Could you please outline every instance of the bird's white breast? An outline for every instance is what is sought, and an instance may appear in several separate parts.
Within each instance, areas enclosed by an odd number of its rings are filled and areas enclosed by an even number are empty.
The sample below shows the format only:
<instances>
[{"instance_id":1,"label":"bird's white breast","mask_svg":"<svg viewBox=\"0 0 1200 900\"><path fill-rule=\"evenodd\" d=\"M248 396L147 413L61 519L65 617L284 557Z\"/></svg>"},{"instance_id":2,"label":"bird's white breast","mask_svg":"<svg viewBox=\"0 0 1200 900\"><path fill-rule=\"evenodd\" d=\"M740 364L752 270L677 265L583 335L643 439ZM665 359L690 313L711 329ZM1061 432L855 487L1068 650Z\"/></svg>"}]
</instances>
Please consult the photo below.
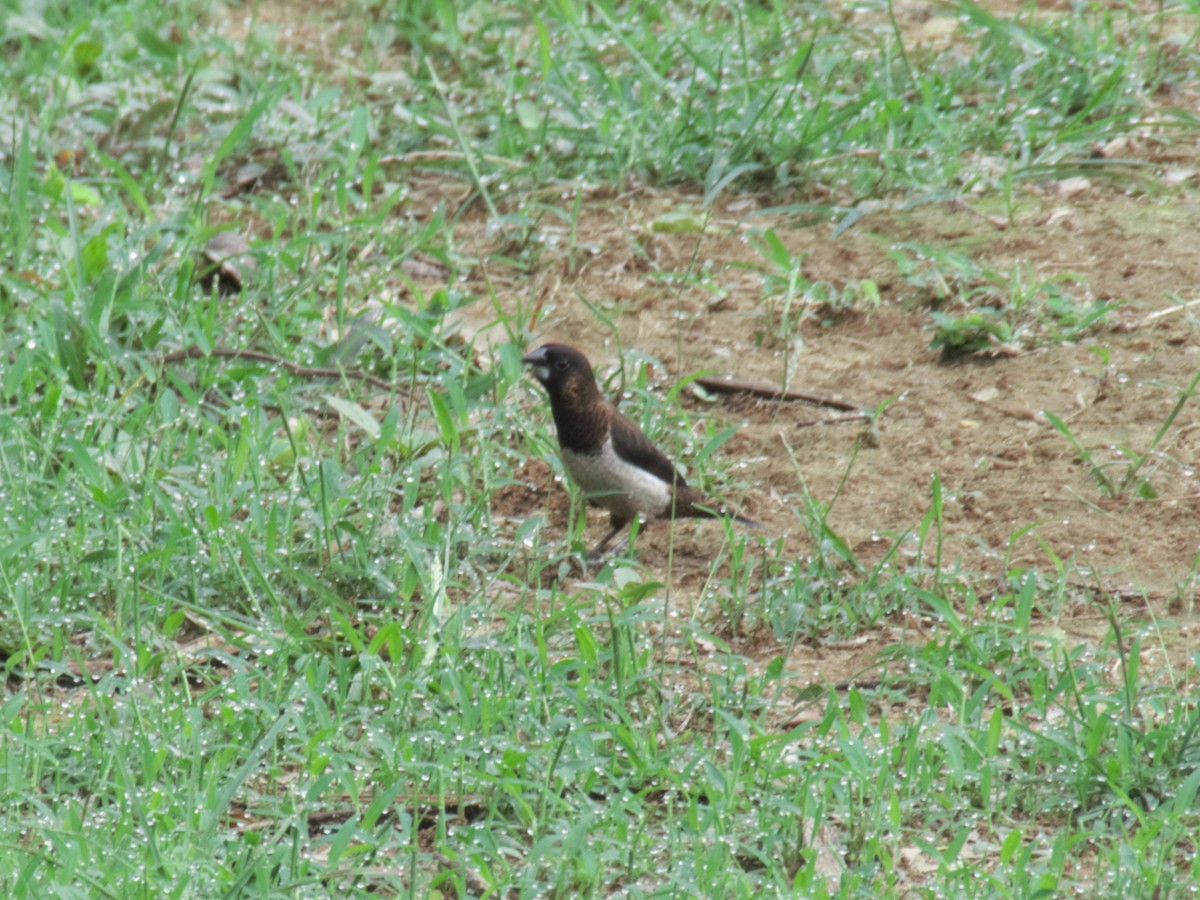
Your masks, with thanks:
<instances>
[{"instance_id":1,"label":"bird's white breast","mask_svg":"<svg viewBox=\"0 0 1200 900\"><path fill-rule=\"evenodd\" d=\"M631 518L640 513L651 519L666 515L671 503L671 487L656 475L626 461L617 455L609 437L599 452L591 454L562 449L563 464L570 478L584 491L588 498L620 517Z\"/></svg>"}]
</instances>

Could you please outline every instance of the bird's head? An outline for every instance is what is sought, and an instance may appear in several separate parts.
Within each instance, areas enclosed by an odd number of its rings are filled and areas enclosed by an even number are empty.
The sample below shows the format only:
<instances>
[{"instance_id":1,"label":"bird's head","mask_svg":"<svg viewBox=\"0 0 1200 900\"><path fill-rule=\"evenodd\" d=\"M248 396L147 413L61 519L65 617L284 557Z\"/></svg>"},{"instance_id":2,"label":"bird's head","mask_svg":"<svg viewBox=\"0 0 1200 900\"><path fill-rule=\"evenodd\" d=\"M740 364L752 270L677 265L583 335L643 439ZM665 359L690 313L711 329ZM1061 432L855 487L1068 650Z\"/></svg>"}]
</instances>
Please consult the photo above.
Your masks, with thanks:
<instances>
[{"instance_id":1,"label":"bird's head","mask_svg":"<svg viewBox=\"0 0 1200 900\"><path fill-rule=\"evenodd\" d=\"M532 372L545 388L552 399L561 399L576 402L585 402L599 396L599 390L590 363L581 352L567 345L555 343L546 343L524 357L522 362L531 367Z\"/></svg>"}]
</instances>

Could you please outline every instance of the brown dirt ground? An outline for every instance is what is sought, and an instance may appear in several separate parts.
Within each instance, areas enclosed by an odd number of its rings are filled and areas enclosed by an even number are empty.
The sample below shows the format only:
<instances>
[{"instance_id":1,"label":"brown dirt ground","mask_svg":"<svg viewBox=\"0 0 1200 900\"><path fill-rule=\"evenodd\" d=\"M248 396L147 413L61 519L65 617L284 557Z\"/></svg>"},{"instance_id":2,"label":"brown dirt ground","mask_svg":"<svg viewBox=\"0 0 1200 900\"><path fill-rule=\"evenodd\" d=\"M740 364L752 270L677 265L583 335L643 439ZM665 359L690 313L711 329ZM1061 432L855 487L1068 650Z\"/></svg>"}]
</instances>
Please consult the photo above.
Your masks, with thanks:
<instances>
[{"instance_id":1,"label":"brown dirt ground","mask_svg":"<svg viewBox=\"0 0 1200 900\"><path fill-rule=\"evenodd\" d=\"M532 344L555 338L580 346L603 373L617 362L617 339L582 300L602 308L619 329L619 346L662 360L659 387L701 370L740 380L844 399L867 409L896 397L879 422L876 440L854 450L866 424L814 405L729 395L712 404L682 395L691 421L706 416L743 426L720 453L751 463L734 477L749 484L741 505L798 559L813 551L796 513L803 490L828 503L850 470L828 520L864 563L874 563L897 535L914 530L930 509L932 477L939 475L945 500L943 563L1000 583L1008 568L1075 570L1074 582L1137 604L1129 612L1194 616L1194 569L1200 545L1200 489L1194 472L1200 452L1199 397L1187 404L1142 470L1158 497L1106 497L1071 445L1046 419L1043 409L1059 416L1113 479L1128 471L1129 452L1145 452L1200 363L1200 304L1189 306L1200 283L1200 211L1194 191L1135 197L1096 183L1069 186L1069 198L1049 184L1024 197L1025 210L1009 228L959 205L873 213L837 237L831 224L797 228L770 217L716 215L703 235L652 234L647 226L665 213L696 206L696 198L648 191L587 203L577 229L579 245L592 248L581 263L547 251L527 282L489 278L502 308L515 315L539 310ZM957 248L998 272L1022 265L1042 279L1068 271L1084 276L1092 297L1120 302L1103 326L1078 343L1039 342L1016 353L947 362L932 348L929 309L885 253L899 241ZM793 255L805 254L804 275L837 286L872 278L883 296L878 308L835 314L810 309L789 334L773 333L765 319L762 279L745 265L762 261L744 234L772 224ZM719 526L710 522L648 527L637 543L638 562L669 579L685 597L704 589ZM889 629L833 653L831 647L799 649L788 667L826 681L861 673L873 650L894 642L898 635ZM566 498L545 463L533 460L520 475L532 490L508 495L500 513L520 517L552 509L552 521L565 522ZM1082 639L1093 639L1101 615L1091 603L1070 606L1058 626ZM651 274L688 272L703 264L724 290L721 300L693 284L665 286ZM736 649L765 662L780 649L759 635ZM603 534L605 516L592 513L588 540ZM901 565L920 564L911 542L901 549Z\"/></svg>"},{"instance_id":2,"label":"brown dirt ground","mask_svg":"<svg viewBox=\"0 0 1200 900\"><path fill-rule=\"evenodd\" d=\"M1197 142L1171 144L1147 133L1098 150L1122 176L1020 185L1014 222L964 203L881 206L839 235L829 223L802 226L769 211L771 206L797 199L742 195L718 204L702 234L663 234L650 227L665 214L699 209L699 197L632 186L625 193L587 192L575 230L543 218L544 247L529 272L481 262L459 287L481 296L494 295L501 310L530 329L534 344L554 338L580 346L603 372L611 369L622 347L658 359L657 386L665 391L678 377L709 370L747 382L840 397L868 410L894 397L871 440L854 452L866 426L810 404L724 396L714 403L682 395L689 417L743 425L720 454L749 461L733 497L798 559L813 551L795 510L804 491L827 503L846 479L828 520L864 563L874 562L896 536L915 529L930 507L931 479L938 474L945 498L945 562L996 583L1010 567L1075 571L1079 582L1130 604L1129 613L1151 617L1169 613L1183 623L1177 661L1195 650L1195 575L1200 539L1200 490L1195 473L1200 447L1199 397L1186 405L1142 471L1158 496L1104 497L1086 464L1042 412L1057 414L1112 477L1128 471L1129 453L1144 453L1200 362L1200 186ZM1015 354L946 362L932 349L928 298L899 276L887 252L903 241L954 249L1001 273L1021 267L1036 281L1071 272L1083 276L1092 297L1120 302L1103 326L1078 343L1033 342ZM804 254L804 277L840 288L869 279L878 284L883 303L849 312L809 309L786 331L767 314L758 256L746 236L772 226L793 255ZM638 540L638 560L682 596L696 598L708 580L716 523L681 523L673 529L649 527ZM321 57L356 28L353 18L315 6L269 3L259 5L254 23L288 23L276 39ZM879 629L848 645L798 649L788 668L836 683L869 666L876 650L908 634L900 627ZM549 511L552 525L566 523L567 498L544 461L532 459L518 475L529 489L502 492L495 513L515 518ZM456 208L471 196L469 184L416 164L407 172L413 209ZM934 49L953 39L955 18L925 4L901 3L895 9L907 40ZM476 208L462 216L459 251L485 261L504 248ZM1092 603L1069 604L1058 627L1087 641L1103 635L1102 617ZM506 339L487 331L495 310L483 302L468 310L461 326L484 345ZM444 270L414 261L408 277L429 290L445 287ZM735 649L763 661L779 652L775 643L745 636ZM1182 85L1163 101L1195 110L1196 86ZM901 565L925 565L907 544L900 553ZM602 534L604 516L592 514L589 541ZM616 323L620 341L587 303ZM985 4L1001 15L1020 4ZM1060 14L1067 6L1052 3L1043 14ZM531 384L528 403L543 402Z\"/></svg>"},{"instance_id":3,"label":"brown dirt ground","mask_svg":"<svg viewBox=\"0 0 1200 900\"><path fill-rule=\"evenodd\" d=\"M1115 591L1172 595L1190 576L1200 544L1200 489L1194 475L1200 441L1196 402L1186 405L1144 469L1158 499L1106 498L1067 440L1052 427L1041 411L1052 411L1117 479L1127 468L1126 451L1145 451L1200 362L1200 307L1181 307L1167 299L1169 292L1190 301L1200 280L1200 207L1177 198L1162 206L1158 227L1132 229L1122 224L1146 209L1146 199L1077 200L1058 224L1041 224L1036 216L1003 231L967 212L880 213L836 238L830 226L776 230L794 254L806 253L805 277L838 285L870 277L885 297L879 308L823 318L814 310L791 335L757 342L764 320L761 280L753 271L731 267L757 261L741 234L743 223L718 224L707 235L660 235L638 241L633 226L688 203L688 197L649 195L587 211L579 225L580 242L598 249L572 273L563 259L545 259L529 285L498 286L502 308L529 309L531 293L543 307L534 343L552 339L575 343L603 370L614 363L616 341L580 298L606 309L620 329L620 344L663 361L662 385L693 372L712 370L740 381L779 387L785 380L787 350L792 354L789 388L850 401L866 409L896 397L881 419L878 446L861 449L828 521L868 563L881 537L912 530L929 509L931 477L938 473L946 499L947 560L959 559L967 571L1003 574L1002 564L1048 569L1056 557L1093 570L1100 585ZM905 302L913 290L898 278L885 250L901 240L951 246L982 236L988 247L976 256L998 270L1024 263L1045 274L1066 269L1084 274L1095 297L1122 301L1105 326L1077 344L1050 344L996 358L969 357L949 364L932 348L927 306ZM862 422L806 403L752 399L741 393L708 405L688 397L689 410L745 425L721 453L752 460L752 487L745 510L793 542L798 556L808 549L792 509L802 489L796 468L816 498L831 500L865 428ZM715 305L705 290L664 288L646 277L645 251L658 272L684 272L694 253L713 269L728 295ZM654 566L657 545L641 544L640 561ZM537 480L550 478L547 466L528 473Z\"/></svg>"}]
</instances>

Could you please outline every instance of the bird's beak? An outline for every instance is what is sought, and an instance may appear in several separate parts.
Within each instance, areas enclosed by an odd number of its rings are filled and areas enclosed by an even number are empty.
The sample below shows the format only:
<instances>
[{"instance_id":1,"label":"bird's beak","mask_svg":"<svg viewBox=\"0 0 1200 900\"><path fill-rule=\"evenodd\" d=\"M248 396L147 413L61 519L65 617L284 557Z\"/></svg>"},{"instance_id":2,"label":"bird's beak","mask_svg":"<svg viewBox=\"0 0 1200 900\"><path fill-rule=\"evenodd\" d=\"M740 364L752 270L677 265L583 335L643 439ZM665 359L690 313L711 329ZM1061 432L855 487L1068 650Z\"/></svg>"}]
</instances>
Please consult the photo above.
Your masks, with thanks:
<instances>
[{"instance_id":1,"label":"bird's beak","mask_svg":"<svg viewBox=\"0 0 1200 900\"><path fill-rule=\"evenodd\" d=\"M540 381L544 383L549 377L550 370L546 351L544 347L540 347L522 358L522 363L531 367L534 375Z\"/></svg>"}]
</instances>

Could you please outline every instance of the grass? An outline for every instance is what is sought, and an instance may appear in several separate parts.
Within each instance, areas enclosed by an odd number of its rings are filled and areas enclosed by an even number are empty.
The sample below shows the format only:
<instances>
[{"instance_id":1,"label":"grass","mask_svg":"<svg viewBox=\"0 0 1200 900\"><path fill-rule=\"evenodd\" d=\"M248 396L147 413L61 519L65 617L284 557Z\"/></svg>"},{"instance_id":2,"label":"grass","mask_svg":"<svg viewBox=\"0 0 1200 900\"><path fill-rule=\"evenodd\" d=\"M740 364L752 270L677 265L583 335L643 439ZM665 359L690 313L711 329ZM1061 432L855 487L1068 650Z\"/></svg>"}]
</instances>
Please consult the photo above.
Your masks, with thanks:
<instances>
[{"instance_id":1,"label":"grass","mask_svg":"<svg viewBox=\"0 0 1200 900\"><path fill-rule=\"evenodd\" d=\"M1095 460L1093 451L1087 449L1064 421L1054 414L1043 411L1051 425L1065 438L1076 452L1079 460L1088 466L1090 475L1104 497L1117 498L1130 493L1149 501L1159 496L1150 478L1142 475L1142 469L1159 455L1158 447L1200 385L1200 372L1197 372L1185 387L1174 387L1177 398L1150 441L1147 449L1143 452L1128 448L1121 448L1121 455L1128 457L1119 464L1112 462L1106 463ZM1110 474L1109 470L1120 470L1124 473L1117 477Z\"/></svg>"},{"instance_id":2,"label":"grass","mask_svg":"<svg viewBox=\"0 0 1200 900\"><path fill-rule=\"evenodd\" d=\"M1085 171L1131 181L1139 174L1096 160L1092 147L1140 127L1159 84L1196 76L1194 53L1167 53L1156 28L1193 10L1116 8L1002 18L961 2L958 49L932 54L889 24L890 4L863 4L858 25L826 5L736 4L348 4L327 36L303 9L295 31L267 23L265 7L128 2L5 6L0 304L0 653L8 686L0 709L0 886L8 896L668 896L1181 895L1200 879L1195 842L1200 762L1194 671L1173 652L1174 621L1136 622L1067 573L1010 569L998 590L942 559L941 483L918 534L918 565L900 565L901 534L881 565L867 567L827 524L828 505L802 491L785 499L814 540L810 559L791 558L783 544L731 531L705 578L707 602L682 610L665 574L624 558L579 579L576 550L536 516L515 524L492 512L493 492L521 483L520 466L554 445L537 395L522 379L518 358L544 309L493 307L499 342L463 327L460 312L487 310L490 299L463 292L459 275L478 268L523 280L563 252L585 259L572 234L583 204L559 202L582 184L690 185L710 204L743 191L770 191L785 214L854 220L868 201L967 189L1000 194L1018 183ZM809 304L836 310L859 295L811 284L772 231L764 231L764 335L790 332ZM787 666L795 646L860 637L890 621L910 622L879 660L845 684L816 684ZM206 274L205 244L221 230L245 233L256 268L240 293L224 294ZM1046 628L1066 603L1096 607L1105 627L1085 640ZM990 285L1045 325L1044 289L1013 276ZM753 494L752 473L720 471L718 427L698 440L706 473ZM664 412L641 366L629 379L648 420ZM747 635L767 633L780 651L765 664L744 653ZM460 226L484 216L498 249L481 250ZM1147 647L1173 660L1149 672L1138 664Z\"/></svg>"},{"instance_id":3,"label":"grass","mask_svg":"<svg viewBox=\"0 0 1200 900\"><path fill-rule=\"evenodd\" d=\"M1104 324L1107 316L1117 304L1076 296L1080 290L1087 294L1086 279L1076 273L1064 272L1041 280L1025 266L1019 266L1006 275L989 269L963 254L950 249L919 244L897 244L889 254L903 279L914 290L918 298L940 308L930 311L934 334L930 347L941 349L944 359L953 360L965 354L988 355L1012 354L1050 344L1077 341Z\"/></svg>"}]
</instances>

